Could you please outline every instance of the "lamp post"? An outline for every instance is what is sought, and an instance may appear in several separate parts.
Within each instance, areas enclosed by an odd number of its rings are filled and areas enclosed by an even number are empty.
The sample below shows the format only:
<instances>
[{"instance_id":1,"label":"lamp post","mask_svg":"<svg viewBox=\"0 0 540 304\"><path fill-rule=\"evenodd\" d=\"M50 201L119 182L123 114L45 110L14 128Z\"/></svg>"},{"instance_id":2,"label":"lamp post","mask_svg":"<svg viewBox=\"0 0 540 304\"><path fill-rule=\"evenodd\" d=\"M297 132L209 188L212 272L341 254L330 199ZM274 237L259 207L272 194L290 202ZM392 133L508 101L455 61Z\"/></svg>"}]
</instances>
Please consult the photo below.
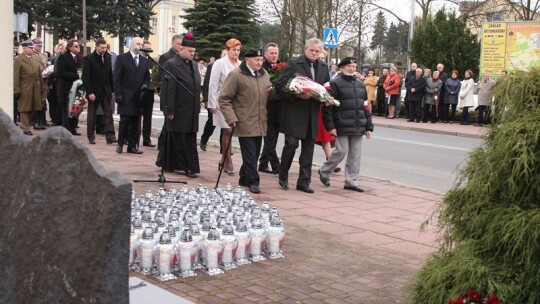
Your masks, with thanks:
<instances>
[{"instance_id":1,"label":"lamp post","mask_svg":"<svg viewBox=\"0 0 540 304\"><path fill-rule=\"evenodd\" d=\"M410 0L410 7L411 13L410 17L409 30L407 59L407 67L410 67L411 63L410 53L411 51L411 43L413 38L414 32L414 26L415 16L414 12L415 0Z\"/></svg>"},{"instance_id":2,"label":"lamp post","mask_svg":"<svg viewBox=\"0 0 540 304\"><path fill-rule=\"evenodd\" d=\"M81 45L82 45L82 52L83 56L86 56L87 54L86 43L86 19L86 0L82 0L82 16L83 18L82 23L83 29Z\"/></svg>"}]
</instances>

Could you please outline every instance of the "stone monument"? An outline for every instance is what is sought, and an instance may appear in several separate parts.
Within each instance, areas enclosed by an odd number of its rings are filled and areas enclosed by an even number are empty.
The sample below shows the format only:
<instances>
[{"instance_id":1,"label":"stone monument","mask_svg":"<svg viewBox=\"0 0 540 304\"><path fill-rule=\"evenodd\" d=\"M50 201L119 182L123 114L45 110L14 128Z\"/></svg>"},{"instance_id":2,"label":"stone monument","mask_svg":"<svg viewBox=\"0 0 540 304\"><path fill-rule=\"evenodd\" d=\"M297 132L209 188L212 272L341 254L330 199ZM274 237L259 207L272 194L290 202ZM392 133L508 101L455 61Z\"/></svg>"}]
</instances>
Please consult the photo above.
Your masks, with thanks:
<instances>
[{"instance_id":1,"label":"stone monument","mask_svg":"<svg viewBox=\"0 0 540 304\"><path fill-rule=\"evenodd\" d=\"M0 303L129 303L128 278L131 184L118 173L108 171L100 165L87 148L80 143L73 141L68 131L61 127L50 128L39 136L33 138L23 134L7 115L0 108Z\"/></svg>"}]
</instances>

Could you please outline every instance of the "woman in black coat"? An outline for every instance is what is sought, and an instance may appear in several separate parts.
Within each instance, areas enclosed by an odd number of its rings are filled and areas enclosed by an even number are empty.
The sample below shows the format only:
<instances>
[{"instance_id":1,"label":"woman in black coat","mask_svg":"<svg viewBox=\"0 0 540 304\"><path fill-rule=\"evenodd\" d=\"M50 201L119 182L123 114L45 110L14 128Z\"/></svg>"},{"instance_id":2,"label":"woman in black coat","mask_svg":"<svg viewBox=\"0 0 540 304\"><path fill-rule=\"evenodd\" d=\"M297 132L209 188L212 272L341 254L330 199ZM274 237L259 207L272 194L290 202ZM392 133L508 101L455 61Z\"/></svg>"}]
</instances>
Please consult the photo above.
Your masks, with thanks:
<instances>
[{"instance_id":1,"label":"woman in black coat","mask_svg":"<svg viewBox=\"0 0 540 304\"><path fill-rule=\"evenodd\" d=\"M458 103L458 98L461 87L461 82L459 79L459 72L456 70L452 70L452 77L447 80L445 84L445 90L443 112L443 123L447 123L449 122L452 124L455 119L456 108ZM449 119L448 115L450 106L452 109L452 113Z\"/></svg>"},{"instance_id":2,"label":"woman in black coat","mask_svg":"<svg viewBox=\"0 0 540 304\"><path fill-rule=\"evenodd\" d=\"M384 83L386 80L387 75L388 77L388 69L384 68L382 72L382 76L378 78L377 87L377 97L376 95L377 102L378 116L384 116L386 111L386 99L384 87Z\"/></svg>"}]
</instances>

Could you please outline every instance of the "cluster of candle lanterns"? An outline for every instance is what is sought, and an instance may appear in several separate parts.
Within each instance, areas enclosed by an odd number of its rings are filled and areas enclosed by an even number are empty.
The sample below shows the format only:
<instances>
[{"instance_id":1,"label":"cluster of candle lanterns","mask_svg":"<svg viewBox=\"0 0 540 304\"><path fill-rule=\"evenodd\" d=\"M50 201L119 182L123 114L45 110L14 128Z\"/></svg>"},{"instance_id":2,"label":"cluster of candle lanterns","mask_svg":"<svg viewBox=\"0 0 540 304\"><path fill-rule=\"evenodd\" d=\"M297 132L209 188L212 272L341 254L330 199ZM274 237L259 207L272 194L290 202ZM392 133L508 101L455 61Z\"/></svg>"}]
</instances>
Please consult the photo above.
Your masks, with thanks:
<instances>
[{"instance_id":1,"label":"cluster of candle lanterns","mask_svg":"<svg viewBox=\"0 0 540 304\"><path fill-rule=\"evenodd\" d=\"M216 275L239 266L268 259L284 258L282 249L285 235L285 230L277 208L271 208L267 202L263 202L260 207L250 195L240 187L233 188L230 184L211 190L200 184L196 187L191 189L186 186L177 190L174 186L167 190L161 188L154 194L150 189L143 195L137 196L134 190L132 197L132 217L129 264L130 268L144 275L152 275L163 282L180 277L197 276L196 270L200 270L210 275Z\"/></svg>"}]
</instances>

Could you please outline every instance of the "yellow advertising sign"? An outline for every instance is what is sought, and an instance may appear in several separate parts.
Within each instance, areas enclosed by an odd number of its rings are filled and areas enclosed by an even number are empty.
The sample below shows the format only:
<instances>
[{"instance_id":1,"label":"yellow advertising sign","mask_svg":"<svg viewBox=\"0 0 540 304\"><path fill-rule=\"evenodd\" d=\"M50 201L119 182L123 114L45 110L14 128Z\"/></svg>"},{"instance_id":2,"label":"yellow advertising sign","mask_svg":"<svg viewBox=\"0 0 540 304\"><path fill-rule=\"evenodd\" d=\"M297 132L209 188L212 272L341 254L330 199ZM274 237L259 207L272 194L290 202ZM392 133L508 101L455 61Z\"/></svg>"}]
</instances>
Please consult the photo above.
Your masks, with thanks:
<instances>
[{"instance_id":1,"label":"yellow advertising sign","mask_svg":"<svg viewBox=\"0 0 540 304\"><path fill-rule=\"evenodd\" d=\"M540 22L500 22L496 23L486 23L482 25L482 37L481 66L480 70L481 74L486 73L493 77L497 77L502 70L512 70L516 69L523 70L528 70L534 67L540 67Z\"/></svg>"},{"instance_id":2,"label":"yellow advertising sign","mask_svg":"<svg viewBox=\"0 0 540 304\"><path fill-rule=\"evenodd\" d=\"M487 73L490 75L499 75L501 71L505 69L505 55L507 31L507 24L503 22L504 23L487 23L483 24L482 39L481 64L481 74Z\"/></svg>"}]
</instances>

